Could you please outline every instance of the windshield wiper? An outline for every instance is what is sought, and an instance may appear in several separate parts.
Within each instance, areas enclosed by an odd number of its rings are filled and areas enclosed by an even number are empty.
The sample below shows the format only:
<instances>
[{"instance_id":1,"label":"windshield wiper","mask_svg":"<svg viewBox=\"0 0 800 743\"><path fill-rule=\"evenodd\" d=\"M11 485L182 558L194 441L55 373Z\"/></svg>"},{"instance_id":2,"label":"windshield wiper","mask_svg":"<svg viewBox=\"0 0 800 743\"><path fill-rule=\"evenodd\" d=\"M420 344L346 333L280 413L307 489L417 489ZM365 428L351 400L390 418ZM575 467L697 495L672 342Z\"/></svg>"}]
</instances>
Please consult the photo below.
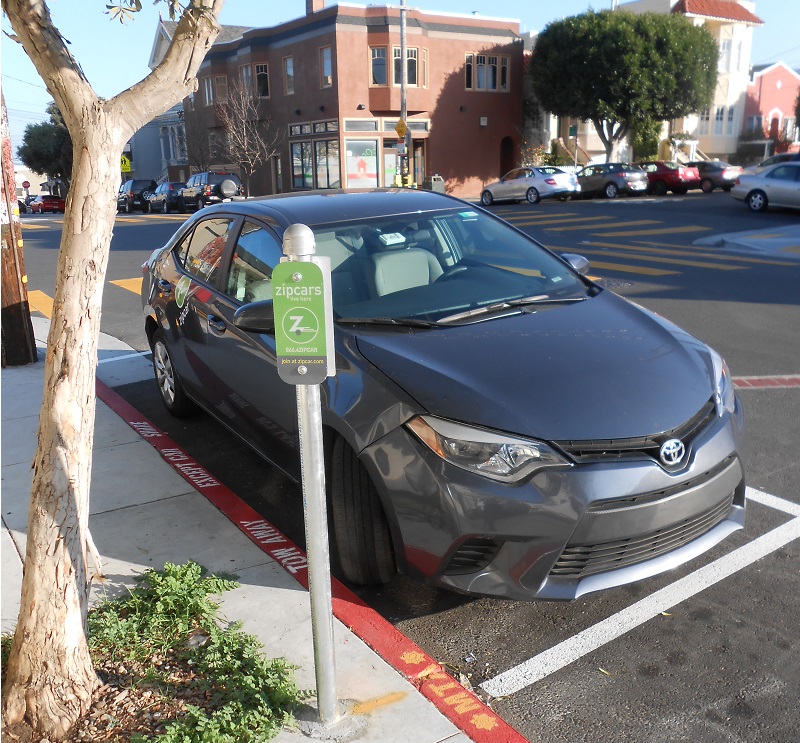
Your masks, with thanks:
<instances>
[{"instance_id":1,"label":"windshield wiper","mask_svg":"<svg viewBox=\"0 0 800 743\"><path fill-rule=\"evenodd\" d=\"M413 318L403 318L381 317L374 318L366 317L346 317L344 318L338 318L335 322L343 324L369 324L388 325L427 328L435 327L440 324L437 322Z\"/></svg>"},{"instance_id":2,"label":"windshield wiper","mask_svg":"<svg viewBox=\"0 0 800 743\"><path fill-rule=\"evenodd\" d=\"M549 295L544 294L527 297L506 300L451 315L440 319L439 322L443 324L472 318L479 316L510 309L519 308L528 305L533 305L571 303L582 301L586 299L585 296L565 298L550 297Z\"/></svg>"}]
</instances>

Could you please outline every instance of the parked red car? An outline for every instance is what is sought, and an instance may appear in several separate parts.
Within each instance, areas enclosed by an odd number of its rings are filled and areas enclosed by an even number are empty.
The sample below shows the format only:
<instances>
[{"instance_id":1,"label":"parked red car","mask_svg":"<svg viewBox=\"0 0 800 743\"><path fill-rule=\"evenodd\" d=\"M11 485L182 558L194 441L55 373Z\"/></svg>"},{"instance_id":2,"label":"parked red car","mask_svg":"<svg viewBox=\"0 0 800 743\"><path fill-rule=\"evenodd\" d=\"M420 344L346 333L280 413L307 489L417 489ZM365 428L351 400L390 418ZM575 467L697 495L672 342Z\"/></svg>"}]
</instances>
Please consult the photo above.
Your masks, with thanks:
<instances>
[{"instance_id":1,"label":"parked red car","mask_svg":"<svg viewBox=\"0 0 800 743\"><path fill-rule=\"evenodd\" d=\"M699 171L696 167L687 166L671 161L654 161L637 163L647 174L649 184L648 192L655 195L663 195L670 191L676 194L685 194L689 189L701 187L701 179Z\"/></svg>"},{"instance_id":2,"label":"parked red car","mask_svg":"<svg viewBox=\"0 0 800 743\"><path fill-rule=\"evenodd\" d=\"M65 213L65 201L63 198L53 195L44 194L36 197L29 206L31 213L45 213L43 212L61 213Z\"/></svg>"}]
</instances>

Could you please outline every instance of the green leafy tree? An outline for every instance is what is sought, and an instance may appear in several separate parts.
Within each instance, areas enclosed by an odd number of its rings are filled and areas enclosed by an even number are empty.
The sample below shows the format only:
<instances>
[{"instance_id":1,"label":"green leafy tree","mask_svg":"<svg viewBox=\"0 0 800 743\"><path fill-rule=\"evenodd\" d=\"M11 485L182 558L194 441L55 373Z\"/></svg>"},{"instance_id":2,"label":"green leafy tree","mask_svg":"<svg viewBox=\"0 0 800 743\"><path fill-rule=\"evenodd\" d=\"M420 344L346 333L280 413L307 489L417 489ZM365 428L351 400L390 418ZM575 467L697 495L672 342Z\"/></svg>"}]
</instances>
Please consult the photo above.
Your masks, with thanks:
<instances>
[{"instance_id":1,"label":"green leafy tree","mask_svg":"<svg viewBox=\"0 0 800 743\"><path fill-rule=\"evenodd\" d=\"M22 45L62 114L73 144L73 162L59 253L51 324L47 341L42 404L33 469L24 571L18 620L3 682L2 707L4 726L27 720L41 739L64 740L76 720L87 712L98 682L85 638L90 584L89 555L100 561L89 532L89 500L95 413L95 377L102 297L115 218L121 152L133 133L196 89L196 72L219 31L218 16L225 0L167 0L171 17L179 19L171 43L159 65L141 81L106 101L98 97L53 21L46 0L2 0L2 9L15 33L10 38ZM124 21L141 8L141 0L114 0L106 7L111 16Z\"/></svg>"},{"instance_id":2,"label":"green leafy tree","mask_svg":"<svg viewBox=\"0 0 800 743\"><path fill-rule=\"evenodd\" d=\"M36 172L45 174L51 179L58 178L68 183L72 169L72 142L69 131L57 106L52 101L47 107L49 121L26 125L23 137L23 143L17 150L17 154L25 166Z\"/></svg>"},{"instance_id":3,"label":"green leafy tree","mask_svg":"<svg viewBox=\"0 0 800 743\"><path fill-rule=\"evenodd\" d=\"M710 104L716 82L718 49L713 37L703 28L694 26L682 14L638 14L604 11L599 13L591 12L549 24L538 37L530 66L534 92L545 109L559 116L569 116L593 123L610 159L616 143L623 139L637 121L662 121L681 117L705 108Z\"/></svg>"}]
</instances>

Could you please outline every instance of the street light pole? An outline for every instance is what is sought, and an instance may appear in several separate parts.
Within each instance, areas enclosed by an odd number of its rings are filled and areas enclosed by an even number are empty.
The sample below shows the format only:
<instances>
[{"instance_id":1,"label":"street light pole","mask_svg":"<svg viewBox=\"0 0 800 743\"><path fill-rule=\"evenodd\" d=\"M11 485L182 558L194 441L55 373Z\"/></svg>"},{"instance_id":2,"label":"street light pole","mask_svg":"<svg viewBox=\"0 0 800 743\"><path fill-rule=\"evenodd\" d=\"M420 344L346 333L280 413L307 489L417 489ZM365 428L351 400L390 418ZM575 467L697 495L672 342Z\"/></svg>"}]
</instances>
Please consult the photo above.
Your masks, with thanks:
<instances>
[{"instance_id":1,"label":"street light pole","mask_svg":"<svg viewBox=\"0 0 800 743\"><path fill-rule=\"evenodd\" d=\"M401 67L401 109L400 113L401 121L407 124L407 58L406 35L406 7L405 0L400 0L400 45ZM401 182L403 186L408 185L409 181L410 162L411 154L411 138L410 134L407 130L404 135L405 147L405 157L401 159Z\"/></svg>"}]
</instances>

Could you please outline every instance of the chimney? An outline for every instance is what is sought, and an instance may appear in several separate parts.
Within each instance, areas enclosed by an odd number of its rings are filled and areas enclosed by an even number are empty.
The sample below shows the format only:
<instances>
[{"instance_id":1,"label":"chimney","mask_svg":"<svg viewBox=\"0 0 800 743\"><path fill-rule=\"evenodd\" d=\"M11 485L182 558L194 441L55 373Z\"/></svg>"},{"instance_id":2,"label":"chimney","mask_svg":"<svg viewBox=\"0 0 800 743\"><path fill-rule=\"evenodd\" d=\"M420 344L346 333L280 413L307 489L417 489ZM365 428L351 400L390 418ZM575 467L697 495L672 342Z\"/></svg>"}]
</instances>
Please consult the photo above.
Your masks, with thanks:
<instances>
[{"instance_id":1,"label":"chimney","mask_svg":"<svg viewBox=\"0 0 800 743\"><path fill-rule=\"evenodd\" d=\"M324 9L325 5L325 0L306 0L306 14L309 15Z\"/></svg>"}]
</instances>

